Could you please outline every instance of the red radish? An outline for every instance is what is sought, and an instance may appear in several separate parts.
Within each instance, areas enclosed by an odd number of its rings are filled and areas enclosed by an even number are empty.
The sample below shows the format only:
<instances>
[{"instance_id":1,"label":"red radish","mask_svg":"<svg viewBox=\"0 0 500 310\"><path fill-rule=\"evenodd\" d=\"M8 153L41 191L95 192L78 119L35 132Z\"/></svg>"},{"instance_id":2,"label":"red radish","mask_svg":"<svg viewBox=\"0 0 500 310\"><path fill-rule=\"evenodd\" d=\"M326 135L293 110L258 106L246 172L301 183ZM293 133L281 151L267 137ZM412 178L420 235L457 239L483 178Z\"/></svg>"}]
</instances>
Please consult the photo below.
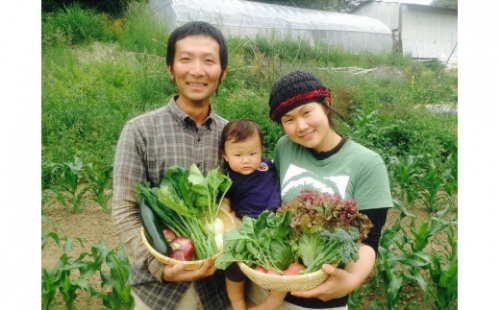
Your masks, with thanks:
<instances>
[{"instance_id":1,"label":"red radish","mask_svg":"<svg viewBox=\"0 0 500 310\"><path fill-rule=\"evenodd\" d=\"M267 274L274 275L280 275L282 274L277 271L272 269L269 269L267 272Z\"/></svg>"},{"instance_id":2,"label":"red radish","mask_svg":"<svg viewBox=\"0 0 500 310\"><path fill-rule=\"evenodd\" d=\"M258 266L254 268L256 269L255 270L262 273L267 273L267 269L262 266Z\"/></svg>"},{"instance_id":3,"label":"red radish","mask_svg":"<svg viewBox=\"0 0 500 310\"><path fill-rule=\"evenodd\" d=\"M166 241L170 243L172 241L176 238L176 236L174 232L168 228L164 228L163 231L164 236L166 240Z\"/></svg>"},{"instance_id":4,"label":"red radish","mask_svg":"<svg viewBox=\"0 0 500 310\"><path fill-rule=\"evenodd\" d=\"M301 265L303 264L298 263L295 262L295 263L290 264L287 269L283 272L283 275L298 275L300 271L305 269L305 266Z\"/></svg>"},{"instance_id":5,"label":"red radish","mask_svg":"<svg viewBox=\"0 0 500 310\"><path fill-rule=\"evenodd\" d=\"M169 243L172 250L171 258L179 260L187 261L191 260L192 257L194 253L194 246L191 239L190 239L186 237L178 237Z\"/></svg>"}]
</instances>

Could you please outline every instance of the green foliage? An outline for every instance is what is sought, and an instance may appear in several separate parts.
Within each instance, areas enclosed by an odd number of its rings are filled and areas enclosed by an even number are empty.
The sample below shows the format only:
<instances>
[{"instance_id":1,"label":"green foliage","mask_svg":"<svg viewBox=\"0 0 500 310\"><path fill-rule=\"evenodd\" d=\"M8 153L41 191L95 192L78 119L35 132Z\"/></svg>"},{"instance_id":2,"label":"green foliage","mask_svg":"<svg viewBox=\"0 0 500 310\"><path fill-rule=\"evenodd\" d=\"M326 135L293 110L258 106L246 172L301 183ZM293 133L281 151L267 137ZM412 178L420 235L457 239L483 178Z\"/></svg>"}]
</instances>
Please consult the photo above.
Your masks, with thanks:
<instances>
[{"instance_id":1,"label":"green foliage","mask_svg":"<svg viewBox=\"0 0 500 310\"><path fill-rule=\"evenodd\" d=\"M400 216L392 226L383 229L375 268L374 279L368 284L360 287L354 294L355 300L350 302L350 308L357 309L355 301L368 291L375 289L386 295L385 302L372 302L372 309L398 309L401 302L403 287L409 285L416 285L423 291L426 304L431 305L432 309L455 309L457 301L457 271L458 267L457 250L457 242L455 236L457 222L453 220L446 220L445 216L449 214L450 208L442 210L417 227L415 216L407 210L405 206L396 200L394 204L400 212ZM430 238L440 232L446 232L451 249L445 245L440 251L427 247ZM421 306L421 301L413 301L405 304L404 310ZM410 225L409 230L403 229L401 221L410 219Z\"/></svg>"},{"instance_id":2,"label":"green foliage","mask_svg":"<svg viewBox=\"0 0 500 310\"><path fill-rule=\"evenodd\" d=\"M83 9L78 3L74 3L63 9L52 13L42 14L42 47L46 47L67 44L71 45L78 44L87 44L94 40L107 41L112 38L113 34L108 27L108 19L105 14L98 14L96 11Z\"/></svg>"},{"instance_id":3,"label":"green foliage","mask_svg":"<svg viewBox=\"0 0 500 310\"><path fill-rule=\"evenodd\" d=\"M93 0L42 0L42 12L47 13L54 12L76 4L81 6L86 9L94 9L98 11L102 11L112 15L116 15L121 13L126 10L128 4L135 2L145 2L146 0L102 0L97 1Z\"/></svg>"},{"instance_id":4,"label":"green foliage","mask_svg":"<svg viewBox=\"0 0 500 310\"><path fill-rule=\"evenodd\" d=\"M76 309L74 303L79 291L87 291L92 297L101 299L106 309L133 309L134 302L131 293L131 287L125 285L131 269L131 266L125 251L123 243L119 244L116 249L109 250L104 241L101 240L91 247L91 253L83 252L76 257L72 257L70 253L76 240L83 248L83 243L80 238L65 238L62 247L63 252L56 264L50 271L42 266L42 310L56 309L58 303L56 300L57 295L61 296L65 305L64 309ZM89 283L88 279L97 272L102 280L101 286L106 292L106 286L111 288L111 293L100 293ZM50 236L54 235L59 246L59 237L55 231L45 235ZM109 273L102 270L102 266L107 266ZM42 247L46 244L42 241Z\"/></svg>"},{"instance_id":5,"label":"green foliage","mask_svg":"<svg viewBox=\"0 0 500 310\"><path fill-rule=\"evenodd\" d=\"M98 271L102 280L101 287L105 287L107 286L111 288L111 293L100 293L95 295L103 300L103 305L108 309L133 309L134 301L131 292L131 287L126 285L131 268L124 244L120 243L115 249L109 251L104 241L100 240L92 248L92 255L96 262L98 257L104 257L104 261L109 268L109 273L105 272L100 268ZM101 258L98 262L102 262Z\"/></svg>"},{"instance_id":6,"label":"green foliage","mask_svg":"<svg viewBox=\"0 0 500 310\"><path fill-rule=\"evenodd\" d=\"M58 236L54 223L47 217L42 215L42 221L48 223L50 228L51 227L54 229L49 231L43 230L42 231L42 239L41 246L42 250L50 239L51 239L55 242L57 246L60 246L59 234Z\"/></svg>"},{"instance_id":7,"label":"green foliage","mask_svg":"<svg viewBox=\"0 0 500 310\"><path fill-rule=\"evenodd\" d=\"M170 84L163 60L157 56L137 55L143 65L138 65L135 54L115 56L107 55L101 60L97 58L113 46L99 45L80 56L70 49L56 48L57 55L51 55L52 49L42 55L43 70L42 75L42 137L43 153L46 158L54 162L61 162L78 155L86 161L95 163L96 168L103 168L112 163L114 147L125 121L140 113L157 107L164 102L166 96L174 91ZM75 60L82 56L88 59L84 62ZM59 62L54 60L58 55L64 55ZM83 152L88 149L101 150L98 152Z\"/></svg>"},{"instance_id":8,"label":"green foliage","mask_svg":"<svg viewBox=\"0 0 500 310\"><path fill-rule=\"evenodd\" d=\"M292 212L286 212L281 215L273 212L265 211L256 218L247 217L243 217L239 227L228 230L223 235L224 244L223 242L224 252L215 259L215 266L220 269L225 269L235 262L241 261L253 268L256 266L261 266L269 270L271 269L282 273L290 264L294 262L294 256L292 250L292 240L293 230L290 225L292 218Z\"/></svg>"},{"instance_id":9,"label":"green foliage","mask_svg":"<svg viewBox=\"0 0 500 310\"><path fill-rule=\"evenodd\" d=\"M398 201L405 201L410 204L418 198L418 187L419 181L422 176L422 174L419 168L419 161L422 159L423 155L409 155L405 157L392 156L388 165L388 169L392 183L393 196L398 197Z\"/></svg>"},{"instance_id":10,"label":"green foliage","mask_svg":"<svg viewBox=\"0 0 500 310\"><path fill-rule=\"evenodd\" d=\"M42 267L42 309L46 310L50 309L55 297L58 292L60 293L65 303L66 309L75 309L74 304L77 290L85 290L95 294L95 289L89 284L86 264L82 263L84 259L88 254L86 253L81 253L77 258L72 258L69 254L73 246L75 240L81 243L81 239L70 238L65 240L63 248L63 252L53 269L49 271L46 268ZM79 276L75 277L70 276L73 269L79 271Z\"/></svg>"},{"instance_id":11,"label":"green foliage","mask_svg":"<svg viewBox=\"0 0 500 310\"><path fill-rule=\"evenodd\" d=\"M75 214L80 213L83 207L83 196L89 189L89 185L81 181L86 179L87 168L83 163L82 159L78 157L75 157L73 162L65 162L61 164L56 164L56 170L59 174L60 179L59 186L56 190L58 200L65 206L67 211Z\"/></svg>"},{"instance_id":12,"label":"green foliage","mask_svg":"<svg viewBox=\"0 0 500 310\"><path fill-rule=\"evenodd\" d=\"M117 40L123 48L130 51L163 57L163 69L166 65L165 57L166 55L166 48L169 31L165 26L161 26L152 16L147 6L137 2L135 3L131 3L124 15L123 31Z\"/></svg>"},{"instance_id":13,"label":"green foliage","mask_svg":"<svg viewBox=\"0 0 500 310\"><path fill-rule=\"evenodd\" d=\"M96 170L91 163L89 164L87 169L89 186L89 191L91 191L93 195L93 200L97 202L102 208L103 212L109 214L110 210L108 204L111 198L111 191L107 192L112 178L112 174L113 166L110 165L103 170Z\"/></svg>"}]
</instances>

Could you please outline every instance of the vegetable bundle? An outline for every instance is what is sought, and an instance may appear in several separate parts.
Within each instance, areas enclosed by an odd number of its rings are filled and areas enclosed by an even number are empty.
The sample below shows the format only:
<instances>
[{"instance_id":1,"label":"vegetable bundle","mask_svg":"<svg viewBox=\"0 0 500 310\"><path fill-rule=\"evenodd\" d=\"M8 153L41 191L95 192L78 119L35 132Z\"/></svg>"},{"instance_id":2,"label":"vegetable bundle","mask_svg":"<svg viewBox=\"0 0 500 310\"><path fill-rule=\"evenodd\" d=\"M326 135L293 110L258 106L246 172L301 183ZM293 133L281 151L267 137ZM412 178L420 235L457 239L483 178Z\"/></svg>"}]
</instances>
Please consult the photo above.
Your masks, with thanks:
<instances>
[{"instance_id":1,"label":"vegetable bundle","mask_svg":"<svg viewBox=\"0 0 500 310\"><path fill-rule=\"evenodd\" d=\"M141 212L141 219L147 236L152 239L152 235L162 239L159 243L167 240L162 233L158 233L158 229L169 228L177 237L188 237L194 245L194 258L199 260L214 256L219 253L216 242L216 235L223 231L216 231L213 227L221 226L216 222L221 221L217 217L220 211L223 198L231 184L231 180L217 168L210 170L205 177L194 163L188 172L179 166L172 166L168 168L164 177L161 182L159 187L150 187L149 183L137 185L137 199L140 205L144 203L149 206L163 227L156 226L156 231L151 231L155 225L150 225L149 221L155 221L153 217L144 218ZM172 249L168 248L166 252L170 253Z\"/></svg>"},{"instance_id":2,"label":"vegetable bundle","mask_svg":"<svg viewBox=\"0 0 500 310\"><path fill-rule=\"evenodd\" d=\"M284 204L274 213L267 211L263 213L256 219L244 217L239 228L233 228L223 234L224 244L224 253L216 259L215 265L220 269L224 269L234 262L243 262L247 265L255 268L259 266L282 274L292 263L299 263L306 267L298 273L305 274L319 270L323 264L345 264L351 261L356 261L359 257L359 247L357 243L367 237L369 231L373 225L367 216L358 212L356 201L348 199L344 200L337 194L322 193L318 191L308 190L302 190L298 196Z\"/></svg>"}]
</instances>

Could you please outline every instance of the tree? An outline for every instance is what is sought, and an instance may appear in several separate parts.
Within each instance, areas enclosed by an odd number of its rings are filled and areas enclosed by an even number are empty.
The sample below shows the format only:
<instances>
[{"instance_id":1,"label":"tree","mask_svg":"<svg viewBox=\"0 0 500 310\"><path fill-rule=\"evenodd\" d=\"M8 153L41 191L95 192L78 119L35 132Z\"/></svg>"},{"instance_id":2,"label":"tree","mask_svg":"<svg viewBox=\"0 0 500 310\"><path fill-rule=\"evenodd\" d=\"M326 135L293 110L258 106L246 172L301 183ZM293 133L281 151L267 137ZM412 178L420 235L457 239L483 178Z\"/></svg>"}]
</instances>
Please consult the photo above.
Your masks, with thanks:
<instances>
[{"instance_id":1,"label":"tree","mask_svg":"<svg viewBox=\"0 0 500 310\"><path fill-rule=\"evenodd\" d=\"M118 1L114 0L42 0L42 12L45 13L54 12L59 10L63 10L73 4L77 4L85 9L94 9L100 12L104 12L115 15L123 13L130 2L144 2L148 0L122 0Z\"/></svg>"},{"instance_id":2,"label":"tree","mask_svg":"<svg viewBox=\"0 0 500 310\"><path fill-rule=\"evenodd\" d=\"M433 6L441 7L445 8L458 9L458 0L433 0L431 4Z\"/></svg>"}]
</instances>

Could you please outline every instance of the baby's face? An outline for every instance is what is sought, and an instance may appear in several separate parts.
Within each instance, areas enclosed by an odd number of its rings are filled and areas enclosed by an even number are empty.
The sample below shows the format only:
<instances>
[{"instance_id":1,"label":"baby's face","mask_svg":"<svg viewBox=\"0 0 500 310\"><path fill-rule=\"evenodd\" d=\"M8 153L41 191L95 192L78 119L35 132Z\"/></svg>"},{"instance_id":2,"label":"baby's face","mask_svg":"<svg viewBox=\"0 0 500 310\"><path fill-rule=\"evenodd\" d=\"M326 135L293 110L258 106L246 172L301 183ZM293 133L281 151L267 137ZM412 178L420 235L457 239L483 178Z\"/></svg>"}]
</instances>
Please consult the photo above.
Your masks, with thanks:
<instances>
[{"instance_id":1,"label":"baby's face","mask_svg":"<svg viewBox=\"0 0 500 310\"><path fill-rule=\"evenodd\" d=\"M227 161L230 167L234 172L239 173L244 175L248 175L254 172L259 166L261 162L262 154L262 148L260 138L258 135L253 135L253 136L243 141L240 141L235 143L230 140L225 142L225 150L223 154L224 159Z\"/></svg>"}]
</instances>

